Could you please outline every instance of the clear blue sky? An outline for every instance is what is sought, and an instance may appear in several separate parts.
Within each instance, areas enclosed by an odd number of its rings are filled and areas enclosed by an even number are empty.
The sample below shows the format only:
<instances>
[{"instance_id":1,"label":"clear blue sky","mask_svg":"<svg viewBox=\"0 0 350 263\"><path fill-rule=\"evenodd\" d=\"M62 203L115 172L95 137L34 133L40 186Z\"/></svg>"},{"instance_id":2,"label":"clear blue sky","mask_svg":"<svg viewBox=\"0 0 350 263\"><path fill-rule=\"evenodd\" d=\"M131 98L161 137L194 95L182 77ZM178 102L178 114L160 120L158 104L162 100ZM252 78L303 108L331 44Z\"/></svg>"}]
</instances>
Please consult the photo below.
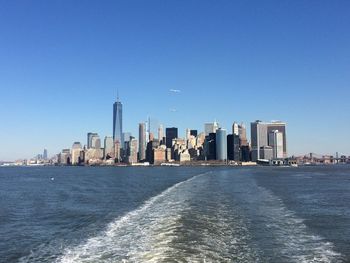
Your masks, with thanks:
<instances>
[{"instance_id":1,"label":"clear blue sky","mask_svg":"<svg viewBox=\"0 0 350 263\"><path fill-rule=\"evenodd\" d=\"M247 1L189 1L131 1L23 1L0 1L0 126L0 160L12 160L18 158L31 157L47 148L50 155L71 146L74 140L86 143L86 132L91 131L98 132L101 137L112 134L112 107L118 88L124 107L124 130L137 135L137 125L149 115L166 126L178 126L181 132L187 127L203 130L203 123L217 119L222 126L230 130L233 121L244 121L249 127L249 122L256 120L282 120L288 123L287 133L289 155L311 152L333 154L337 151L350 155L350 14L350 1L303 0ZM180 89L181 93L171 93L168 89ZM170 108L176 108L178 112L170 112Z\"/></svg>"}]
</instances>

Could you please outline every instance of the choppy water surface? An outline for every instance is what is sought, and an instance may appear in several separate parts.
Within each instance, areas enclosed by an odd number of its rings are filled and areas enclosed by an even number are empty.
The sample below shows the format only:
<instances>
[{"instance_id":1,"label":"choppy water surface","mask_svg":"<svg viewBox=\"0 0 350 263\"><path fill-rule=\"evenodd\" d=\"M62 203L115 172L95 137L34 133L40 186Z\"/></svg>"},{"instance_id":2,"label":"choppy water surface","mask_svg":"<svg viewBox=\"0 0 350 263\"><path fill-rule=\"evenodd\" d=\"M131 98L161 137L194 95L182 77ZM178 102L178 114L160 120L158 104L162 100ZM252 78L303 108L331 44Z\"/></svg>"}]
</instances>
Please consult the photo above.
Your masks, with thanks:
<instances>
[{"instance_id":1,"label":"choppy water surface","mask_svg":"<svg viewBox=\"0 0 350 263\"><path fill-rule=\"evenodd\" d=\"M0 168L0 262L7 262L350 262L350 166L333 167L279 168L260 167L250 168L128 168L54 167L26 168Z\"/></svg>"}]
</instances>

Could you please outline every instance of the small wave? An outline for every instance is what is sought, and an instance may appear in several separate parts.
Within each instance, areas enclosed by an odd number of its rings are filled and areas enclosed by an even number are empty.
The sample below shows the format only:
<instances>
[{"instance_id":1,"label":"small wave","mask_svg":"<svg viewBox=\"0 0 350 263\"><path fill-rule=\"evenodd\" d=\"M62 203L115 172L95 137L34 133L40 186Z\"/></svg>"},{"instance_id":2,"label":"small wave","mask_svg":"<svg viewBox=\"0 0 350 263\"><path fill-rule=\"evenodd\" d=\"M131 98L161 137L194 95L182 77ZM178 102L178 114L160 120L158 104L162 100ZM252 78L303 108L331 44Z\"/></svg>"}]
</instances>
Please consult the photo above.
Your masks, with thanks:
<instances>
[{"instance_id":1,"label":"small wave","mask_svg":"<svg viewBox=\"0 0 350 263\"><path fill-rule=\"evenodd\" d=\"M293 212L287 209L282 200L278 197L274 195L271 191L259 186L259 199L263 200L263 209L260 210L260 215L267 222L266 225L267 230L271 232L278 243L278 249L283 258L288 258L290 262L341 262L342 258L342 255L334 250L334 245L323 238L321 236L312 234L305 224L304 219L300 218Z\"/></svg>"}]
</instances>

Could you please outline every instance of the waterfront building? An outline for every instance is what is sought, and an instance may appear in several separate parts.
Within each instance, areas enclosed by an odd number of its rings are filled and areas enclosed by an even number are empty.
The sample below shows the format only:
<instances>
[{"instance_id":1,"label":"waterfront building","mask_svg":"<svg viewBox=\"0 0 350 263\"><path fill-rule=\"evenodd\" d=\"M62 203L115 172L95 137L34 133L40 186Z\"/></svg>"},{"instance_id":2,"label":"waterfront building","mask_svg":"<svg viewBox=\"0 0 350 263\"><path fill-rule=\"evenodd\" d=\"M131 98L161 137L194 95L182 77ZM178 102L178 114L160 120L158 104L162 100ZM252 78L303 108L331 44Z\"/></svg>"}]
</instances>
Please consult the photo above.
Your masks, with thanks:
<instances>
[{"instance_id":1,"label":"waterfront building","mask_svg":"<svg viewBox=\"0 0 350 263\"><path fill-rule=\"evenodd\" d=\"M81 149L82 151L82 147L80 142L74 142L72 146L71 155L71 163L74 165L78 164L81 162L80 153Z\"/></svg>"},{"instance_id":2,"label":"waterfront building","mask_svg":"<svg viewBox=\"0 0 350 263\"><path fill-rule=\"evenodd\" d=\"M80 162L83 162L87 164L96 164L101 163L101 159L103 158L103 150L100 148L89 148L91 149L87 149L80 151Z\"/></svg>"},{"instance_id":3,"label":"waterfront building","mask_svg":"<svg viewBox=\"0 0 350 263\"><path fill-rule=\"evenodd\" d=\"M123 131L122 126L123 121L122 116L122 108L123 108L122 104L119 100L119 96L117 96L117 100L113 105L113 138L114 142L117 141L121 142L121 148L123 148L124 144L123 146L124 142L122 136Z\"/></svg>"},{"instance_id":4,"label":"waterfront building","mask_svg":"<svg viewBox=\"0 0 350 263\"><path fill-rule=\"evenodd\" d=\"M104 153L103 155L104 159L109 159L114 157L114 146L113 137L107 136L105 136L104 141Z\"/></svg>"},{"instance_id":5,"label":"waterfront building","mask_svg":"<svg viewBox=\"0 0 350 263\"><path fill-rule=\"evenodd\" d=\"M131 137L130 141L127 143L129 144L128 151L128 163L133 164L138 162L138 155L137 157L138 149L138 142L135 138Z\"/></svg>"},{"instance_id":6,"label":"waterfront building","mask_svg":"<svg viewBox=\"0 0 350 263\"><path fill-rule=\"evenodd\" d=\"M209 133L209 135L205 137L204 147L205 159L208 160L216 160L216 133Z\"/></svg>"},{"instance_id":7,"label":"waterfront building","mask_svg":"<svg viewBox=\"0 0 350 263\"><path fill-rule=\"evenodd\" d=\"M263 146L267 146L268 144L267 131L267 123L262 123L264 122L258 120L256 121L251 123L251 139L252 157L252 161L256 161L261 158L260 155L260 148Z\"/></svg>"},{"instance_id":8,"label":"waterfront building","mask_svg":"<svg viewBox=\"0 0 350 263\"><path fill-rule=\"evenodd\" d=\"M158 147L153 149L153 158L152 163L156 165L158 165L166 161L166 151L167 149L165 145L159 145Z\"/></svg>"},{"instance_id":9,"label":"waterfront building","mask_svg":"<svg viewBox=\"0 0 350 263\"><path fill-rule=\"evenodd\" d=\"M139 160L142 161L146 159L146 124L144 123L139 123Z\"/></svg>"},{"instance_id":10,"label":"waterfront building","mask_svg":"<svg viewBox=\"0 0 350 263\"><path fill-rule=\"evenodd\" d=\"M264 146L268 146L268 134L273 131L277 130L283 134L283 158L287 157L287 153L286 132L286 124L282 122L278 121L267 123L265 123L261 121L256 121L252 123L251 124L251 140L252 156L252 160L255 161L261 158L260 155L260 148Z\"/></svg>"},{"instance_id":11,"label":"waterfront building","mask_svg":"<svg viewBox=\"0 0 350 263\"><path fill-rule=\"evenodd\" d=\"M244 162L250 162L251 160L250 152L250 148L249 145L241 145L240 149L241 153L241 161Z\"/></svg>"},{"instance_id":12,"label":"waterfront building","mask_svg":"<svg viewBox=\"0 0 350 263\"><path fill-rule=\"evenodd\" d=\"M166 146L167 148L171 148L172 146L173 139L179 138L178 137L178 128L174 127L170 127L172 128L166 128Z\"/></svg>"},{"instance_id":13,"label":"waterfront building","mask_svg":"<svg viewBox=\"0 0 350 263\"><path fill-rule=\"evenodd\" d=\"M218 130L219 124L215 121L212 123L206 123L204 124L204 128L205 136L207 136L211 133L216 133L217 128Z\"/></svg>"},{"instance_id":14,"label":"waterfront building","mask_svg":"<svg viewBox=\"0 0 350 263\"><path fill-rule=\"evenodd\" d=\"M282 133L283 139L283 158L287 158L288 157L287 152L287 145L286 128L286 123L279 121L272 121L274 122L269 122L268 125L267 129L267 133L274 132L272 131L277 130Z\"/></svg>"},{"instance_id":15,"label":"waterfront building","mask_svg":"<svg viewBox=\"0 0 350 263\"><path fill-rule=\"evenodd\" d=\"M261 148L260 146L260 152L259 154L260 158L258 159L271 160L273 159L273 150L271 146L262 146Z\"/></svg>"},{"instance_id":16,"label":"waterfront building","mask_svg":"<svg viewBox=\"0 0 350 263\"><path fill-rule=\"evenodd\" d=\"M58 163L62 165L70 165L71 163L71 150L69 149L63 149L58 155Z\"/></svg>"},{"instance_id":17,"label":"waterfront building","mask_svg":"<svg viewBox=\"0 0 350 263\"><path fill-rule=\"evenodd\" d=\"M88 150L90 148L92 148L92 138L93 136L97 136L98 134L96 133L90 132L88 133L87 134L87 146Z\"/></svg>"},{"instance_id":18,"label":"waterfront building","mask_svg":"<svg viewBox=\"0 0 350 263\"><path fill-rule=\"evenodd\" d=\"M227 136L227 156L228 160L233 160L237 162L241 160L240 155L241 155L240 148L240 140L239 135L234 134L230 134L228 135Z\"/></svg>"},{"instance_id":19,"label":"waterfront building","mask_svg":"<svg viewBox=\"0 0 350 263\"><path fill-rule=\"evenodd\" d=\"M179 154L179 161L182 162L189 162L191 159L191 157L189 153L188 149L186 149L182 150Z\"/></svg>"},{"instance_id":20,"label":"waterfront building","mask_svg":"<svg viewBox=\"0 0 350 263\"><path fill-rule=\"evenodd\" d=\"M271 146L273 150L273 158L275 159L279 159L284 158L283 145L283 133L278 131L279 130L274 130L269 133L269 141L268 139L269 146Z\"/></svg>"},{"instance_id":21,"label":"waterfront building","mask_svg":"<svg viewBox=\"0 0 350 263\"><path fill-rule=\"evenodd\" d=\"M114 157L116 162L120 162L121 160L121 144L119 140L115 140L117 141L114 141Z\"/></svg>"},{"instance_id":22,"label":"waterfront building","mask_svg":"<svg viewBox=\"0 0 350 263\"><path fill-rule=\"evenodd\" d=\"M158 140L156 139L152 140L154 141L150 141L147 143L146 154L146 161L150 163L154 163L154 155L153 150L157 148L160 145Z\"/></svg>"},{"instance_id":23,"label":"waterfront building","mask_svg":"<svg viewBox=\"0 0 350 263\"><path fill-rule=\"evenodd\" d=\"M222 161L226 161L227 159L227 141L226 130L221 128L220 128L216 130L216 159Z\"/></svg>"}]
</instances>

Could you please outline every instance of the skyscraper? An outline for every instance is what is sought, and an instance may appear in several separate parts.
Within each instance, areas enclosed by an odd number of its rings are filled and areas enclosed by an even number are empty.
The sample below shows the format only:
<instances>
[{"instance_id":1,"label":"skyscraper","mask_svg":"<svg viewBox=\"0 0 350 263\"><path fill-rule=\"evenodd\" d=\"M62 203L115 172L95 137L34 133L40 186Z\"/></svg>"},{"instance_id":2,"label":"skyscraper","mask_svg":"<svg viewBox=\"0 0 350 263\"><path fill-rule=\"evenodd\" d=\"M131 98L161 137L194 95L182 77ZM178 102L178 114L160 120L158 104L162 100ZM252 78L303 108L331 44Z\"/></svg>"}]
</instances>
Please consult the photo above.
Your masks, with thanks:
<instances>
[{"instance_id":1,"label":"skyscraper","mask_svg":"<svg viewBox=\"0 0 350 263\"><path fill-rule=\"evenodd\" d=\"M158 128L158 139L161 144L164 144L163 140L164 138L164 133L163 126L161 123Z\"/></svg>"},{"instance_id":2,"label":"skyscraper","mask_svg":"<svg viewBox=\"0 0 350 263\"><path fill-rule=\"evenodd\" d=\"M104 159L109 159L114 157L114 147L113 138L108 136L107 135L104 139Z\"/></svg>"},{"instance_id":3,"label":"skyscraper","mask_svg":"<svg viewBox=\"0 0 350 263\"><path fill-rule=\"evenodd\" d=\"M48 159L48 154L47 149L44 149L43 154L43 159L46 160Z\"/></svg>"},{"instance_id":4,"label":"skyscraper","mask_svg":"<svg viewBox=\"0 0 350 263\"><path fill-rule=\"evenodd\" d=\"M232 126L232 134L235 135L239 135L239 126L235 121Z\"/></svg>"},{"instance_id":5,"label":"skyscraper","mask_svg":"<svg viewBox=\"0 0 350 263\"><path fill-rule=\"evenodd\" d=\"M73 165L78 164L81 162L80 153L80 152L82 149L81 143L79 142L74 142L71 150L71 162Z\"/></svg>"},{"instance_id":6,"label":"skyscraper","mask_svg":"<svg viewBox=\"0 0 350 263\"><path fill-rule=\"evenodd\" d=\"M172 146L172 140L176 138L178 138L178 128L174 127L170 128L166 128L166 146L167 148L171 148Z\"/></svg>"},{"instance_id":7,"label":"skyscraper","mask_svg":"<svg viewBox=\"0 0 350 263\"><path fill-rule=\"evenodd\" d=\"M114 142L117 141L121 142L121 148L125 147L123 146L124 142L122 140L122 104L119 100L119 97L117 97L117 101L113 104L113 138Z\"/></svg>"},{"instance_id":8,"label":"skyscraper","mask_svg":"<svg viewBox=\"0 0 350 263\"><path fill-rule=\"evenodd\" d=\"M239 132L240 146L244 146L248 145L248 143L246 135L246 128L244 124L245 123L241 123L238 127Z\"/></svg>"},{"instance_id":9,"label":"skyscraper","mask_svg":"<svg viewBox=\"0 0 350 263\"><path fill-rule=\"evenodd\" d=\"M97 135L99 134L90 132L88 133L87 134L87 147L88 149L92 148L92 137Z\"/></svg>"},{"instance_id":10,"label":"skyscraper","mask_svg":"<svg viewBox=\"0 0 350 263\"><path fill-rule=\"evenodd\" d=\"M198 133L198 131L196 130L190 130L190 135L196 137L197 137Z\"/></svg>"},{"instance_id":11,"label":"skyscraper","mask_svg":"<svg viewBox=\"0 0 350 263\"><path fill-rule=\"evenodd\" d=\"M229 160L240 161L240 140L238 135L234 134L231 134L227 135L227 157Z\"/></svg>"},{"instance_id":12,"label":"skyscraper","mask_svg":"<svg viewBox=\"0 0 350 263\"><path fill-rule=\"evenodd\" d=\"M269 145L268 144L267 131L267 123L263 123L263 122L258 120L256 121L251 123L251 139L252 157L252 161L256 161L261 158L260 157L260 147Z\"/></svg>"},{"instance_id":13,"label":"skyscraper","mask_svg":"<svg viewBox=\"0 0 350 263\"><path fill-rule=\"evenodd\" d=\"M136 139L132 137L131 137L129 142L127 143L129 144L128 151L128 161L130 164L137 163L137 151L138 143Z\"/></svg>"},{"instance_id":14,"label":"skyscraper","mask_svg":"<svg viewBox=\"0 0 350 263\"><path fill-rule=\"evenodd\" d=\"M222 161L226 161L227 159L227 141L226 130L221 128L220 128L216 130L216 159Z\"/></svg>"},{"instance_id":15,"label":"skyscraper","mask_svg":"<svg viewBox=\"0 0 350 263\"><path fill-rule=\"evenodd\" d=\"M146 124L144 123L139 123L139 151L138 156L139 154L139 160L141 161L146 159Z\"/></svg>"},{"instance_id":16,"label":"skyscraper","mask_svg":"<svg viewBox=\"0 0 350 263\"><path fill-rule=\"evenodd\" d=\"M268 123L267 133L269 133L275 130L277 130L283 134L283 158L286 158L287 156L287 145L286 128L286 123L279 121L273 121Z\"/></svg>"},{"instance_id":17,"label":"skyscraper","mask_svg":"<svg viewBox=\"0 0 350 263\"><path fill-rule=\"evenodd\" d=\"M282 133L283 139L283 157L287 157L287 153L286 132L286 124L280 121L276 122L265 123L261 121L256 121L252 123L251 124L251 138L252 156L252 160L255 161L260 158L260 148L264 146L269 146L269 142L268 139L269 133L275 131L273 130L277 130Z\"/></svg>"},{"instance_id":18,"label":"skyscraper","mask_svg":"<svg viewBox=\"0 0 350 263\"><path fill-rule=\"evenodd\" d=\"M188 127L186 130L186 140L189 140L191 135L190 133L190 129Z\"/></svg>"},{"instance_id":19,"label":"skyscraper","mask_svg":"<svg viewBox=\"0 0 350 263\"><path fill-rule=\"evenodd\" d=\"M205 123L204 126L205 136L207 136L211 133L215 133L218 128L219 124L215 121L212 123Z\"/></svg>"},{"instance_id":20,"label":"skyscraper","mask_svg":"<svg viewBox=\"0 0 350 263\"><path fill-rule=\"evenodd\" d=\"M100 149L101 147L101 141L99 135L96 133L92 135L91 138L90 143L90 147L87 148L89 148Z\"/></svg>"},{"instance_id":21,"label":"skyscraper","mask_svg":"<svg viewBox=\"0 0 350 263\"><path fill-rule=\"evenodd\" d=\"M205 156L206 160L216 160L216 133L209 133L209 135L205 136L204 146Z\"/></svg>"},{"instance_id":22,"label":"skyscraper","mask_svg":"<svg viewBox=\"0 0 350 263\"><path fill-rule=\"evenodd\" d=\"M282 158L284 157L283 146L283 133L278 131L279 130L275 130L269 133L269 146L271 146L273 151L273 158L277 159Z\"/></svg>"}]
</instances>

